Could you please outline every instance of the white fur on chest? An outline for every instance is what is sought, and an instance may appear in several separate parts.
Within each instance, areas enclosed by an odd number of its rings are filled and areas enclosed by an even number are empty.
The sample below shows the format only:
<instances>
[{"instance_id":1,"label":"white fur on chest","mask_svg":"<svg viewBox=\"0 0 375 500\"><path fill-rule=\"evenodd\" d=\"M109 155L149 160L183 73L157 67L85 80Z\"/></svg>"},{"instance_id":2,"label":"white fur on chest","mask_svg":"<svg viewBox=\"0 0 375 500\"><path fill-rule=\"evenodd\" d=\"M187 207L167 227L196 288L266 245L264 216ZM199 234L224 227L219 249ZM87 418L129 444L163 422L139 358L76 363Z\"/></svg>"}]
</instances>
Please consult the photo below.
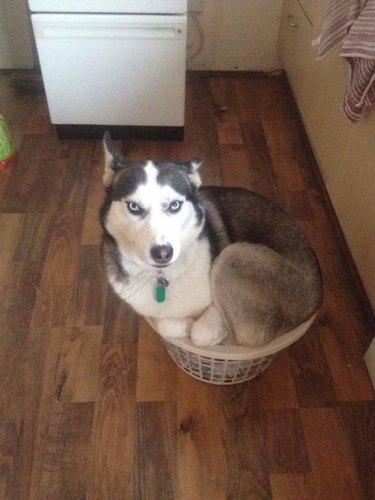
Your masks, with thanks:
<instances>
[{"instance_id":1,"label":"white fur on chest","mask_svg":"<svg viewBox=\"0 0 375 500\"><path fill-rule=\"evenodd\" d=\"M187 251L174 263L163 270L163 277L168 280L169 284L166 289L166 300L160 304L156 300L157 270L144 270L130 275L128 279L123 281L116 281L110 277L110 281L117 294L134 308L140 315L158 318L198 318L212 301L209 275L211 263L209 244L205 238L195 241ZM129 272L125 264L125 269Z\"/></svg>"}]
</instances>

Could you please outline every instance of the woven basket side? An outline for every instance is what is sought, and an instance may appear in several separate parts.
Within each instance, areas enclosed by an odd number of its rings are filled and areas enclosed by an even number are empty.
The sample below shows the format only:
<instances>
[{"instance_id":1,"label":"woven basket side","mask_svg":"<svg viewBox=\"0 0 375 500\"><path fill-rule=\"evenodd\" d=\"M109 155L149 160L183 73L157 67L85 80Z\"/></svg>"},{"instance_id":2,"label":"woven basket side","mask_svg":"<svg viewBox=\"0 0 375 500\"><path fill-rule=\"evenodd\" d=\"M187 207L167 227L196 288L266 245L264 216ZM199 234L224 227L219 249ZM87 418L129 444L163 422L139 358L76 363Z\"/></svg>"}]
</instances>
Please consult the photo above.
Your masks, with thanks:
<instances>
[{"instance_id":1,"label":"woven basket side","mask_svg":"<svg viewBox=\"0 0 375 500\"><path fill-rule=\"evenodd\" d=\"M174 362L184 371L193 377L204 382L220 385L230 385L244 382L260 374L272 361L275 355L271 355L253 360L238 360L224 359L226 360L212 358L195 354L178 347L162 339L168 353Z\"/></svg>"}]
</instances>

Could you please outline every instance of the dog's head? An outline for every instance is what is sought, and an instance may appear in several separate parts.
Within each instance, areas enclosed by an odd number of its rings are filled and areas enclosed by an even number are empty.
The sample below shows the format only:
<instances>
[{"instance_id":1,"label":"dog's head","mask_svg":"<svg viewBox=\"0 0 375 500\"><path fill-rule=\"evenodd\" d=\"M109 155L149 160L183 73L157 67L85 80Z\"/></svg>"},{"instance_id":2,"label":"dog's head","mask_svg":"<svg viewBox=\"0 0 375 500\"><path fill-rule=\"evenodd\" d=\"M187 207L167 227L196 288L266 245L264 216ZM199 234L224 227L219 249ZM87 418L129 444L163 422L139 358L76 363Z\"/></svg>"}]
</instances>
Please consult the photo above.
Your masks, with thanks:
<instances>
[{"instance_id":1,"label":"dog's head","mask_svg":"<svg viewBox=\"0 0 375 500\"><path fill-rule=\"evenodd\" d=\"M201 162L197 159L188 162L150 161L127 161L114 147L107 132L104 136L104 145L105 163L103 181L106 191L105 209L103 215L103 224L106 230L116 240L125 261L139 269L165 267L175 262L178 258L200 234L203 224L203 212L197 194L201 181L198 171Z\"/></svg>"}]
</instances>

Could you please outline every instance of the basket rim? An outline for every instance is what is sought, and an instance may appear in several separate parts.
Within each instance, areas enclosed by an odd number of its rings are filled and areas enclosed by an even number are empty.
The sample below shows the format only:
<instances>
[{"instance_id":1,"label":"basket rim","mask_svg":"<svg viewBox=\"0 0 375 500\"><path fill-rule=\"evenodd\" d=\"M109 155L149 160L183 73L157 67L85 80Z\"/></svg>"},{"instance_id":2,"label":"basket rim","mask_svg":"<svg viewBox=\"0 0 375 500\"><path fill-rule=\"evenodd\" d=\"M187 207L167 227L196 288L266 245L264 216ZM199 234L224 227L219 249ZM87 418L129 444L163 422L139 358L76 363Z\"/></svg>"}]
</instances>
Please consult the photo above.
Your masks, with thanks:
<instances>
[{"instance_id":1,"label":"basket rim","mask_svg":"<svg viewBox=\"0 0 375 500\"><path fill-rule=\"evenodd\" d=\"M149 317L143 317L158 334L163 342L167 344L171 344L177 347L197 355L212 358L219 360L249 360L266 357L276 353L286 348L303 336L312 324L317 314L315 314L292 330L276 338L266 345L261 347L254 348L242 345L218 345L203 347L196 346L191 342L190 338L174 338L161 336L157 331L153 319Z\"/></svg>"}]
</instances>

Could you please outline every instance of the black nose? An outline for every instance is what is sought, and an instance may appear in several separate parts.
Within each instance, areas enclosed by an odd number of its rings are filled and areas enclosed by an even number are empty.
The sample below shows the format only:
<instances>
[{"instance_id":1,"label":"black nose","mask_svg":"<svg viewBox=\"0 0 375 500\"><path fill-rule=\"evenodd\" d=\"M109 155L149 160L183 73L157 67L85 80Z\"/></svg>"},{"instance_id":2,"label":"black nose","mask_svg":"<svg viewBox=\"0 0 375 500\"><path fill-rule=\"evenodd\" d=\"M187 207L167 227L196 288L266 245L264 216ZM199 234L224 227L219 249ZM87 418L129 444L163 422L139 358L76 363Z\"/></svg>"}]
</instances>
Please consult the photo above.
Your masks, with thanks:
<instances>
[{"instance_id":1,"label":"black nose","mask_svg":"<svg viewBox=\"0 0 375 500\"><path fill-rule=\"evenodd\" d=\"M173 249L171 245L169 244L165 244L167 245L154 245L151 249L151 255L155 262L159 264L165 264L169 262L172 258L173 254Z\"/></svg>"}]
</instances>

